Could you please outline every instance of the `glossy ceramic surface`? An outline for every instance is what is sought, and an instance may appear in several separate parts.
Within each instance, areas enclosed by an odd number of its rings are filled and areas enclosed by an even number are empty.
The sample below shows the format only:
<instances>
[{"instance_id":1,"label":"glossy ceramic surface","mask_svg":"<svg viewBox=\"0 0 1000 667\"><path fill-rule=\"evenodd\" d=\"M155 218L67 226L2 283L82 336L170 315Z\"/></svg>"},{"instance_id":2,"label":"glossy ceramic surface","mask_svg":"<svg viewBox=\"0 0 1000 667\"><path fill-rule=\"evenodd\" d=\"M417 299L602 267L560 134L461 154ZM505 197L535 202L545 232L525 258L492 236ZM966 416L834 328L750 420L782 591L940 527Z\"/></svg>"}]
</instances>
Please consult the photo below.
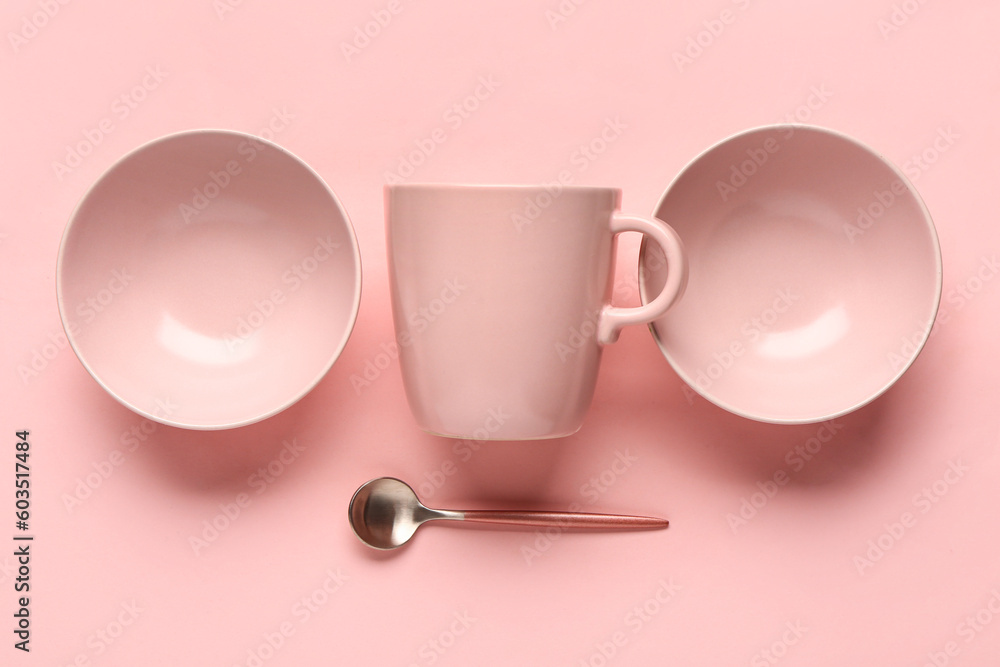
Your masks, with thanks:
<instances>
[{"instance_id":1,"label":"glossy ceramic surface","mask_svg":"<svg viewBox=\"0 0 1000 667\"><path fill-rule=\"evenodd\" d=\"M686 297L650 327L669 363L694 390L723 408L756 420L785 423L820 421L849 412L879 396L910 366L928 337L940 301L942 269L937 236L928 211L904 175L873 150L844 135L818 127L781 125L746 131L717 144L690 163L664 193L655 214L675 227L686 245L691 270ZM640 280L642 295L656 294L667 273L655 247L644 242Z\"/></svg>"},{"instance_id":2,"label":"glossy ceramic surface","mask_svg":"<svg viewBox=\"0 0 1000 667\"><path fill-rule=\"evenodd\" d=\"M682 248L676 235L664 223L619 214L620 191L610 188L435 185L399 185L386 187L386 213L392 306L403 378L410 407L422 428L437 434L478 439L516 440L561 437L577 431L593 396L602 345L615 340L622 326L651 321L667 310L683 290L686 275ZM638 308L610 307L616 234L629 229L652 236L667 249L667 269L656 300Z\"/></svg>"},{"instance_id":3,"label":"glossy ceramic surface","mask_svg":"<svg viewBox=\"0 0 1000 667\"><path fill-rule=\"evenodd\" d=\"M57 285L60 312L70 343L87 370L117 400L140 414L166 424L198 429L216 429L245 425L270 416L296 402L320 380L340 354L353 328L360 300L361 264L354 231L335 195L308 165L275 144L238 132L208 130L177 133L146 144L120 160L90 189L70 219L58 256Z\"/></svg>"}]
</instances>

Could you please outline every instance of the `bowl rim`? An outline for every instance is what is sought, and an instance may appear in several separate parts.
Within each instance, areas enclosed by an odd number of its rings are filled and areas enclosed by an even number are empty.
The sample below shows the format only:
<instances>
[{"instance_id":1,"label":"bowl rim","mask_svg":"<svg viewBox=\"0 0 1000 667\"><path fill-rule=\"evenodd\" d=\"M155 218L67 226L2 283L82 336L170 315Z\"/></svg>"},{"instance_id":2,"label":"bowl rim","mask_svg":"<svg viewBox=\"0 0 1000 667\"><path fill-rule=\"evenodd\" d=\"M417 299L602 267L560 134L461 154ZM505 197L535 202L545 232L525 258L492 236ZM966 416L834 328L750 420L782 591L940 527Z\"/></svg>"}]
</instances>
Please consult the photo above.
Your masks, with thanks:
<instances>
[{"instance_id":1,"label":"bowl rim","mask_svg":"<svg viewBox=\"0 0 1000 667\"><path fill-rule=\"evenodd\" d=\"M90 376L112 397L122 405L143 417L168 426L205 431L232 429L256 423L282 412L304 398L326 375L343 352L350 338L357 321L362 293L362 260L356 231L349 215L336 193L311 165L290 150L273 141L248 132L222 128L193 128L169 133L149 140L130 150L110 164L83 192L70 214L62 234L57 255L55 278L56 298L61 325L71 348ZM141 408L120 395L105 383L81 350L74 334L63 291L67 245L82 208L97 189L121 167L138 155L154 148L160 144L203 135L223 135L254 141L278 152L304 168L329 196L344 223L354 265L353 290L350 314L342 337L331 353L330 357L312 378L298 391L279 405L240 419L205 423L194 423Z\"/></svg>"},{"instance_id":2,"label":"bowl rim","mask_svg":"<svg viewBox=\"0 0 1000 667\"><path fill-rule=\"evenodd\" d=\"M888 391L910 367L920 355L932 333L940 307L943 285L943 264L940 241L930 211L912 182L898 166L867 144L843 132L817 125L798 123L777 123L752 127L729 135L713 143L688 161L671 181L658 200L652 213L655 218L681 179L708 155L725 145L749 135L785 131L822 134L851 145L874 158L891 171L905 186L919 207L924 228L931 242L934 260L935 282L932 307L927 321L920 332L920 340L914 343L914 351L905 362L879 389L860 399L840 408L810 416L777 417L762 414L743 408L721 399L708 390L703 390L672 355L656 330L656 321L647 325L659 349L675 372L690 389L717 406L733 414L760 422L776 424L812 424L836 419L867 405ZM646 273L643 269L648 240L645 236L640 243L638 284L640 300L647 303Z\"/></svg>"}]
</instances>

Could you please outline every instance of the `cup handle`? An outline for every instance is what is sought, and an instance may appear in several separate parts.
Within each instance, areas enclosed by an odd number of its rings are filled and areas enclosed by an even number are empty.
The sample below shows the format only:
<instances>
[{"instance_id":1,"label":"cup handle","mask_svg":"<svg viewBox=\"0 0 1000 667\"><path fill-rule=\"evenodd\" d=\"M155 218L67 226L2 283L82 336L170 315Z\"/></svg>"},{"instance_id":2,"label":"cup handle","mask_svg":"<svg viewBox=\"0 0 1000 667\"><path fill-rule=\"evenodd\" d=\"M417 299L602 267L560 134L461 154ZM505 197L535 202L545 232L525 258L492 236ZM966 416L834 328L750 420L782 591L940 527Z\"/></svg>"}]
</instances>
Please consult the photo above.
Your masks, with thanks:
<instances>
[{"instance_id":1,"label":"cup handle","mask_svg":"<svg viewBox=\"0 0 1000 667\"><path fill-rule=\"evenodd\" d=\"M625 215L616 212L611 219L610 227L613 234L629 231L636 231L648 236L662 248L668 269L666 282L660 293L651 301L641 306L627 308L605 305L599 318L597 335L599 344L608 344L617 341L622 328L626 326L649 323L664 314L683 294L687 281L687 263L681 240L675 231L665 223L644 217Z\"/></svg>"}]
</instances>

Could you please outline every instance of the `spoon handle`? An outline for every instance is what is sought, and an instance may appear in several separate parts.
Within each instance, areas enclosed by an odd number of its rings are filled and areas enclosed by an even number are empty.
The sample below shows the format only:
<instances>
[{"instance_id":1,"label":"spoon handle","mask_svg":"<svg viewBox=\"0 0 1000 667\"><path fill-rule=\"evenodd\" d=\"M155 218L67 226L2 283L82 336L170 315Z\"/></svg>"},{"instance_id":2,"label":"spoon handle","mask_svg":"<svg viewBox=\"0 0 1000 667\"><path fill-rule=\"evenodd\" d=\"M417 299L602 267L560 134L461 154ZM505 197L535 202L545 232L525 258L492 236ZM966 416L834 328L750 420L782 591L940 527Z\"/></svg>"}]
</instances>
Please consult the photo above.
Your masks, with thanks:
<instances>
[{"instance_id":1,"label":"spoon handle","mask_svg":"<svg viewBox=\"0 0 1000 667\"><path fill-rule=\"evenodd\" d=\"M510 524L532 526L554 526L566 528L619 529L642 529L665 528L670 524L667 520L653 517L549 511L466 510L457 513L460 520L496 524Z\"/></svg>"}]
</instances>

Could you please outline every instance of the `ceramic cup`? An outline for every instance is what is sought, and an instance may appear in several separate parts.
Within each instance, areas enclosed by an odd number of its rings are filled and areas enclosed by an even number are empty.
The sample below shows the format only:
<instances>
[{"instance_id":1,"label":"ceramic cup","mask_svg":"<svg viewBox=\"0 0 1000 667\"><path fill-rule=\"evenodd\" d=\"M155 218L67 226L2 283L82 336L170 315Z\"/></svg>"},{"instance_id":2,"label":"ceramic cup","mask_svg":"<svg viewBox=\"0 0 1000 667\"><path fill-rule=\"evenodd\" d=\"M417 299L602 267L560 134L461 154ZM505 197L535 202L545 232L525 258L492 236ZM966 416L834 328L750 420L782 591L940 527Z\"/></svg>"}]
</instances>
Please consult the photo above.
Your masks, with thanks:
<instances>
[{"instance_id":1,"label":"ceramic cup","mask_svg":"<svg viewBox=\"0 0 1000 667\"><path fill-rule=\"evenodd\" d=\"M391 298L402 375L410 408L422 429L439 435L482 440L517 440L562 437L578 431L592 398L603 344L614 342L623 326L652 322L666 312L682 293L686 282L686 268L681 241L669 226L655 219L620 214L620 190L605 187L404 184L385 187L385 203ZM659 294L640 307L620 308L609 304L614 276L616 234L636 230L656 242L664 251L668 276Z\"/></svg>"}]
</instances>

